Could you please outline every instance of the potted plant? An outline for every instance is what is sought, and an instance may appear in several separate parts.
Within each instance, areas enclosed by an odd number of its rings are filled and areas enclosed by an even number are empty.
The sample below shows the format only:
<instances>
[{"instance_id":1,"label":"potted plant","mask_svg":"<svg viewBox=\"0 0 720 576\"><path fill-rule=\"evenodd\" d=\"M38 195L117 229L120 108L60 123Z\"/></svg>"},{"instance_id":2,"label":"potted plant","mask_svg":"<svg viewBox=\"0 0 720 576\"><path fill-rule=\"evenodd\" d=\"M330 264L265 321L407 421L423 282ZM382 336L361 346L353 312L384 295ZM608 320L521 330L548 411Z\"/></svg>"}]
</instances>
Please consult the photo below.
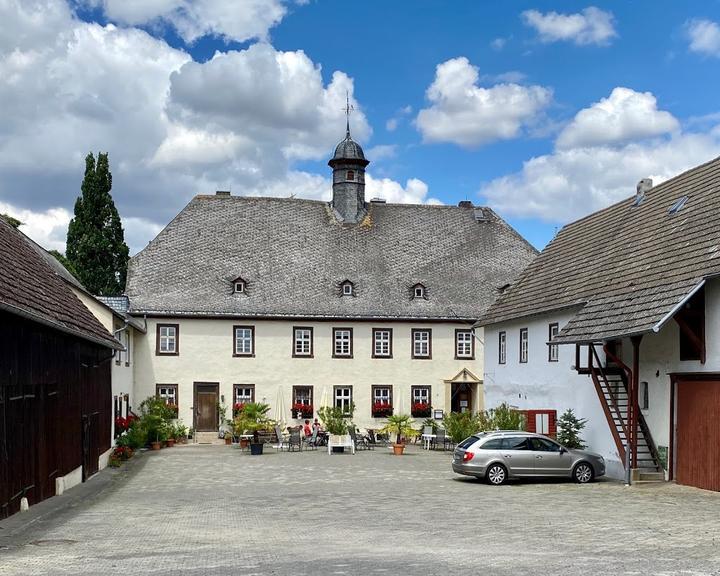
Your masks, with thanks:
<instances>
[{"instance_id":1,"label":"potted plant","mask_svg":"<svg viewBox=\"0 0 720 576\"><path fill-rule=\"evenodd\" d=\"M226 445L231 445L232 443L232 434L230 431L226 431L224 435L224 440Z\"/></svg>"},{"instance_id":2,"label":"potted plant","mask_svg":"<svg viewBox=\"0 0 720 576\"><path fill-rule=\"evenodd\" d=\"M329 435L328 441L328 445L333 452L344 452L344 446L352 446L352 440L348 432L348 423L347 418L351 417L354 410L354 405L352 405L349 414L340 407L322 407L318 412L319 417L322 421L325 429Z\"/></svg>"},{"instance_id":3,"label":"potted plant","mask_svg":"<svg viewBox=\"0 0 720 576\"><path fill-rule=\"evenodd\" d=\"M250 432L254 435L251 443L250 441L250 455L261 455L263 452L263 445L259 439L259 432L272 429L273 421L268 418L267 414L270 409L269 405L262 403L249 402L244 405L241 411L232 424L237 435Z\"/></svg>"},{"instance_id":4,"label":"potted plant","mask_svg":"<svg viewBox=\"0 0 720 576\"><path fill-rule=\"evenodd\" d=\"M178 422L175 427L175 437L178 442L182 444L186 444L187 442L188 431L187 427L180 422Z\"/></svg>"},{"instance_id":5,"label":"potted plant","mask_svg":"<svg viewBox=\"0 0 720 576\"><path fill-rule=\"evenodd\" d=\"M312 418L314 410L314 408L312 405L300 403L294 403L291 408L291 414L293 418L298 419L308 418Z\"/></svg>"},{"instance_id":6,"label":"potted plant","mask_svg":"<svg viewBox=\"0 0 720 576\"><path fill-rule=\"evenodd\" d=\"M390 434L396 433L396 441L393 445L393 453L396 455L402 455L405 447L404 439L411 436L415 436L417 432L413 427L414 422L409 414L396 414L388 417L388 421L382 432Z\"/></svg>"}]
</instances>

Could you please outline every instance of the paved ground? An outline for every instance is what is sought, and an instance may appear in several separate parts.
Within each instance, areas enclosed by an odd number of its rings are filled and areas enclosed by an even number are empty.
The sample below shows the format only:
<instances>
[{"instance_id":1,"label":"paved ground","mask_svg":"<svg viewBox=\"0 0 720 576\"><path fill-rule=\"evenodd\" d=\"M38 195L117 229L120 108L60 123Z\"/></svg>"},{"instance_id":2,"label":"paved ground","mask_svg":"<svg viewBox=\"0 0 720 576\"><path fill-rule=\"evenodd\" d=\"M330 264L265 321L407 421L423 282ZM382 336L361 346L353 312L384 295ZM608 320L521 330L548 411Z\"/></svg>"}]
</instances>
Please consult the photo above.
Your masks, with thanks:
<instances>
[{"instance_id":1,"label":"paved ground","mask_svg":"<svg viewBox=\"0 0 720 576\"><path fill-rule=\"evenodd\" d=\"M321 452L248 456L226 446L189 446L144 454L122 471L106 471L86 485L51 501L44 511L17 516L0 523L0 574L207 575L381 575L658 574L720 574L720 494L669 485L626 487L611 481L585 486L561 483L525 483L496 488L449 472L450 455L417 450L399 458L382 451L330 456Z\"/></svg>"}]
</instances>

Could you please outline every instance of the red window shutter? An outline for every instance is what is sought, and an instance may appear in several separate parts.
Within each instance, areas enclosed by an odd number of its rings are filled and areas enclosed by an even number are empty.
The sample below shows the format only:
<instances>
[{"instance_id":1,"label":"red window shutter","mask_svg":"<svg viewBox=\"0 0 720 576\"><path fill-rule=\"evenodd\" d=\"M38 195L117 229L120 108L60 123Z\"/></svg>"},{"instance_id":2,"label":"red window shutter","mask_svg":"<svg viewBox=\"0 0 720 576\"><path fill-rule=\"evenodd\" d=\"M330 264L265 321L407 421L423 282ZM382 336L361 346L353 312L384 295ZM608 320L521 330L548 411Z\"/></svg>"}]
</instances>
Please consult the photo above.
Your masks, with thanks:
<instances>
[{"instance_id":1,"label":"red window shutter","mask_svg":"<svg viewBox=\"0 0 720 576\"><path fill-rule=\"evenodd\" d=\"M556 438L557 432L557 410L552 410L548 411L549 415L549 434L552 438Z\"/></svg>"},{"instance_id":2,"label":"red window shutter","mask_svg":"<svg viewBox=\"0 0 720 576\"><path fill-rule=\"evenodd\" d=\"M525 411L526 417L526 428L527 432L532 432L532 433L536 432L536 421L535 416L538 411L532 410Z\"/></svg>"}]
</instances>

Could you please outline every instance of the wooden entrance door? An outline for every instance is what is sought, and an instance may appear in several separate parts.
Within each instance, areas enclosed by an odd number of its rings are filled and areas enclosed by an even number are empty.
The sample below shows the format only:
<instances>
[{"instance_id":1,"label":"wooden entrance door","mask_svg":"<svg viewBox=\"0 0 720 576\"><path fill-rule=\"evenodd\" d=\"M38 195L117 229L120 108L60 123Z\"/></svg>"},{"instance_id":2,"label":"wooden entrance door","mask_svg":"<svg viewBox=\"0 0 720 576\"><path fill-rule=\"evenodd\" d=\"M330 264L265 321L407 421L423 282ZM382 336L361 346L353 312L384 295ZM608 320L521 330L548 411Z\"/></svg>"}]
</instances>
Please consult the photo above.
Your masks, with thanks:
<instances>
[{"instance_id":1,"label":"wooden entrance door","mask_svg":"<svg viewBox=\"0 0 720 576\"><path fill-rule=\"evenodd\" d=\"M676 464L676 479L678 483L710 490L720 491L720 418L720 381L689 380L685 381L680 380L677 387Z\"/></svg>"},{"instance_id":2,"label":"wooden entrance door","mask_svg":"<svg viewBox=\"0 0 720 576\"><path fill-rule=\"evenodd\" d=\"M194 426L195 430L200 432L207 431L217 431L218 427L218 412L217 408L219 385L218 383L202 383L196 382L194 385L195 389L194 394Z\"/></svg>"},{"instance_id":3,"label":"wooden entrance door","mask_svg":"<svg viewBox=\"0 0 720 576\"><path fill-rule=\"evenodd\" d=\"M451 412L465 412L472 411L473 404L472 403L472 386L468 383L453 383L451 391Z\"/></svg>"}]
</instances>

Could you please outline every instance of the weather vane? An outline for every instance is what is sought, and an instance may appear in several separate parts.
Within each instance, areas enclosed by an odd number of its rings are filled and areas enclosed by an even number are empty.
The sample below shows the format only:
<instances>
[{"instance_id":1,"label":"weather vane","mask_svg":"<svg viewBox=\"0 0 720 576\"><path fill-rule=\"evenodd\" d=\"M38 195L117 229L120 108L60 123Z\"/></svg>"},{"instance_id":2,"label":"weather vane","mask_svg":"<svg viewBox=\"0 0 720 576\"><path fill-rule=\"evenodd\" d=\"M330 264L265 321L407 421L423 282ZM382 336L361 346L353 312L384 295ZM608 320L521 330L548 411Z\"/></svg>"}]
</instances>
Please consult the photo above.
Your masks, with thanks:
<instances>
[{"instance_id":1,"label":"weather vane","mask_svg":"<svg viewBox=\"0 0 720 576\"><path fill-rule=\"evenodd\" d=\"M349 93L350 92L346 91L346 107L343 108L346 114L346 137L350 137L349 121L350 113L354 111L354 107L350 104L349 99Z\"/></svg>"}]
</instances>

